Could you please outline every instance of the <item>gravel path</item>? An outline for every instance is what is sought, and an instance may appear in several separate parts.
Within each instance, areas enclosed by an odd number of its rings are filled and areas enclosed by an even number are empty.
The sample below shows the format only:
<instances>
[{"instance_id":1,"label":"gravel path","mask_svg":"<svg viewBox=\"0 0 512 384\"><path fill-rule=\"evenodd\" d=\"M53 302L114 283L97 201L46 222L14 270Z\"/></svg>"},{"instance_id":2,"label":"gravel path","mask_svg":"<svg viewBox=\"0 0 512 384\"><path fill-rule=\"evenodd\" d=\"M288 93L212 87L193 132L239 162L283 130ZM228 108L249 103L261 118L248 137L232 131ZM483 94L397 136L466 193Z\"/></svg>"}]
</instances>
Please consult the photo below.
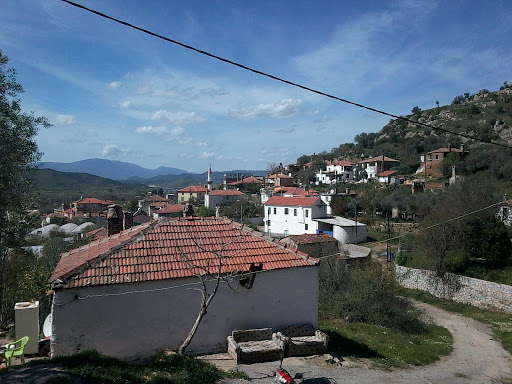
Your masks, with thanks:
<instances>
[{"instance_id":1,"label":"gravel path","mask_svg":"<svg viewBox=\"0 0 512 384\"><path fill-rule=\"evenodd\" d=\"M512 356L502 348L500 344L492 339L489 328L481 323L423 303L414 304L436 323L448 329L453 334L454 346L453 352L436 363L428 366L397 370L390 372L371 369L359 366L347 366L345 361L341 367L327 363L327 355L304 358L285 358L283 365L292 375L298 372L303 373L304 379L303 384L321 384L319 378L326 377L340 384L411 384L443 384L447 383L460 384L496 384L507 378L512 384ZM251 384L273 383L273 374L277 368L278 362L236 366L226 353L201 357L225 370L237 369L246 373L252 378ZM56 366L49 364L24 368L0 377L0 384L15 383L44 384L50 377L62 374ZM241 384L242 380L223 380L221 384ZM79 383L71 379L69 383Z\"/></svg>"},{"instance_id":2,"label":"gravel path","mask_svg":"<svg viewBox=\"0 0 512 384\"><path fill-rule=\"evenodd\" d=\"M451 313L430 305L422 303L414 304L436 323L448 329L453 335L454 347L453 352L436 363L431 365L398 370L390 372L358 367L333 366L328 364L325 357L305 358L288 358L284 360L283 365L292 375L298 371L304 374L304 384L320 382L316 379L323 377L334 379L337 383L356 384L373 383L406 384L413 383L419 384L472 383L478 384L491 383L500 383L504 379L512 380L512 356L502 348L499 342L493 340L490 334L490 329L485 325L472 319ZM251 384L268 383L273 380L268 377L277 367L277 362L227 367L228 361L223 363L219 359L217 363L225 368L237 369L248 374L252 379ZM236 381L225 381L232 383Z\"/></svg>"}]
</instances>

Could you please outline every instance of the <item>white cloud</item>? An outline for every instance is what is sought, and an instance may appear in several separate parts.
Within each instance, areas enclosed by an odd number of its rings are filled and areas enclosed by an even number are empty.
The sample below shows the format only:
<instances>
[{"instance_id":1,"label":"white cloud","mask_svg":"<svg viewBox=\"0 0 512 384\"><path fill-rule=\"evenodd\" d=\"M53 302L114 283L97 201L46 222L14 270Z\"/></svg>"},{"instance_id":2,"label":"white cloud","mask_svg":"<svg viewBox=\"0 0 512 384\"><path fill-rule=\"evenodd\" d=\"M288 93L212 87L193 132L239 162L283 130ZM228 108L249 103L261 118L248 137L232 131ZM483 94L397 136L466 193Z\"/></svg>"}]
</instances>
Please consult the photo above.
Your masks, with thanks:
<instances>
[{"instance_id":1,"label":"white cloud","mask_svg":"<svg viewBox=\"0 0 512 384\"><path fill-rule=\"evenodd\" d=\"M63 115L57 115L56 119L56 123L58 124L62 124L69 125L74 124L76 120L74 115L67 115L61 114Z\"/></svg>"},{"instance_id":2,"label":"white cloud","mask_svg":"<svg viewBox=\"0 0 512 384\"><path fill-rule=\"evenodd\" d=\"M128 101L121 102L120 105L121 107L126 108L130 107L132 103L131 101L127 100Z\"/></svg>"},{"instance_id":3,"label":"white cloud","mask_svg":"<svg viewBox=\"0 0 512 384\"><path fill-rule=\"evenodd\" d=\"M261 104L251 107L237 107L231 108L229 112L230 116L240 119L248 119L269 117L276 118L286 118L294 115L301 111L302 99L285 99L280 102L273 104Z\"/></svg>"},{"instance_id":4,"label":"white cloud","mask_svg":"<svg viewBox=\"0 0 512 384\"><path fill-rule=\"evenodd\" d=\"M168 128L161 126L155 126L157 127L151 126L139 126L135 131L136 133L141 134L164 134L168 132Z\"/></svg>"},{"instance_id":5,"label":"white cloud","mask_svg":"<svg viewBox=\"0 0 512 384\"><path fill-rule=\"evenodd\" d=\"M163 121L173 124L181 125L201 123L205 120L195 112L170 112L166 110L159 110L154 112L151 118L152 120Z\"/></svg>"},{"instance_id":6,"label":"white cloud","mask_svg":"<svg viewBox=\"0 0 512 384\"><path fill-rule=\"evenodd\" d=\"M198 142L196 145L200 147L203 147L208 145L208 142Z\"/></svg>"},{"instance_id":7,"label":"white cloud","mask_svg":"<svg viewBox=\"0 0 512 384\"><path fill-rule=\"evenodd\" d=\"M213 153L204 152L198 157L201 159L211 159L215 157L215 154Z\"/></svg>"},{"instance_id":8,"label":"white cloud","mask_svg":"<svg viewBox=\"0 0 512 384\"><path fill-rule=\"evenodd\" d=\"M123 148L118 146L114 144L106 144L108 145L104 145L103 150L102 148L101 154L106 157L120 157L125 155L131 152L132 151L128 148Z\"/></svg>"},{"instance_id":9,"label":"white cloud","mask_svg":"<svg viewBox=\"0 0 512 384\"><path fill-rule=\"evenodd\" d=\"M116 89L120 87L121 83L122 82L117 81L113 81L108 84L108 87L112 89Z\"/></svg>"}]
</instances>

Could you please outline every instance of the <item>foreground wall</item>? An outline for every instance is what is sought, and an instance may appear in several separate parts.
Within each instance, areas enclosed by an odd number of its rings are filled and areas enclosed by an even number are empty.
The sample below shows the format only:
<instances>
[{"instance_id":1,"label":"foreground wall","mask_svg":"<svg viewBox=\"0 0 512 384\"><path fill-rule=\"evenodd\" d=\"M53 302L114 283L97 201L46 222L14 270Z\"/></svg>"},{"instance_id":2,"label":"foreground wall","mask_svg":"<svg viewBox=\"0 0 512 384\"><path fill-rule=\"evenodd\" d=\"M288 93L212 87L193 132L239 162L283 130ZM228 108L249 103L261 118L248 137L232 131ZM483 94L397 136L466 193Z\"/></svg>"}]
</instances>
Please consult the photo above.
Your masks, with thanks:
<instances>
[{"instance_id":1,"label":"foreground wall","mask_svg":"<svg viewBox=\"0 0 512 384\"><path fill-rule=\"evenodd\" d=\"M404 267L396 265L395 267L397 280L403 287L426 291L437 297L472 305L482 308L488 308L495 309L512 314L512 286L501 284L448 273L441 277L437 276L435 272L431 271Z\"/></svg>"},{"instance_id":2,"label":"foreground wall","mask_svg":"<svg viewBox=\"0 0 512 384\"><path fill-rule=\"evenodd\" d=\"M70 354L80 351L94 349L108 355L126 359L134 359L151 356L156 350L163 348L177 349L188 333L197 316L201 293L192 290L196 285L168 288L198 282L198 278L187 278L143 283L82 288L56 291L54 297L51 351L53 356ZM227 350L227 336L235 329L270 327L276 328L285 325L309 322L316 327L318 322L318 270L316 266L284 269L257 274L253 287L249 290L236 283L231 284L236 293L223 282L187 351L193 353L222 352ZM107 294L112 296L97 296Z\"/></svg>"}]
</instances>

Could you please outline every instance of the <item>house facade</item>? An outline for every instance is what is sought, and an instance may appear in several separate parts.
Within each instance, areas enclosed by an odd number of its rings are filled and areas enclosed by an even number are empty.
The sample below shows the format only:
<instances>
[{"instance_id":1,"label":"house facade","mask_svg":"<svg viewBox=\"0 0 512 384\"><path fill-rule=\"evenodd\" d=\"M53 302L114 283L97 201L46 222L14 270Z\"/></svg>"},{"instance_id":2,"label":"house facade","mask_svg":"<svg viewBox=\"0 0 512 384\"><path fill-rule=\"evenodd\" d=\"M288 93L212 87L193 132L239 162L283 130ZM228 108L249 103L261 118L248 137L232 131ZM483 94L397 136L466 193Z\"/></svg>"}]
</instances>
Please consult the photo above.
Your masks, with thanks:
<instances>
[{"instance_id":1,"label":"house facade","mask_svg":"<svg viewBox=\"0 0 512 384\"><path fill-rule=\"evenodd\" d=\"M291 187L293 186L294 178L291 176L280 173L276 174L273 174L263 178L263 185L265 188L274 187Z\"/></svg>"},{"instance_id":2,"label":"house facade","mask_svg":"<svg viewBox=\"0 0 512 384\"><path fill-rule=\"evenodd\" d=\"M438 178L443 177L442 162L450 153L456 153L462 155L464 152L464 147L461 147L461 149L449 147L447 148L439 148L435 150L428 152L420 157L420 166L416 172L417 174L421 174L427 176Z\"/></svg>"},{"instance_id":3,"label":"house facade","mask_svg":"<svg viewBox=\"0 0 512 384\"><path fill-rule=\"evenodd\" d=\"M193 199L200 202L204 201L205 196L207 192L207 188L202 186L190 186L185 188L184 188L177 191L178 199L177 197L177 202L181 204L189 201Z\"/></svg>"},{"instance_id":4,"label":"house facade","mask_svg":"<svg viewBox=\"0 0 512 384\"><path fill-rule=\"evenodd\" d=\"M245 198L245 194L237 190L213 190L208 193L205 197L205 206L211 208L219 207L224 206L229 206L241 201Z\"/></svg>"},{"instance_id":5,"label":"house facade","mask_svg":"<svg viewBox=\"0 0 512 384\"><path fill-rule=\"evenodd\" d=\"M265 215L264 219L265 229L265 233L274 236L283 236L307 234L316 234L318 229L317 222L313 219L327 216L327 205L318 197L297 197L273 196L264 203Z\"/></svg>"},{"instance_id":6,"label":"house facade","mask_svg":"<svg viewBox=\"0 0 512 384\"><path fill-rule=\"evenodd\" d=\"M71 202L71 208L73 217L78 216L89 217L98 216L104 213L110 205L115 204L115 202L107 200L103 200L96 198L84 198L79 200Z\"/></svg>"},{"instance_id":7,"label":"house facade","mask_svg":"<svg viewBox=\"0 0 512 384\"><path fill-rule=\"evenodd\" d=\"M326 161L326 170L320 170L316 175L316 184L329 184L327 185L346 182L354 180L354 168L356 164L351 162L345 161Z\"/></svg>"},{"instance_id":8,"label":"house facade","mask_svg":"<svg viewBox=\"0 0 512 384\"><path fill-rule=\"evenodd\" d=\"M277 328L288 324L311 323L316 327L318 322L318 279L317 260L272 241L237 223L223 219L205 218L181 218L147 223L92 242L85 246L63 254L51 278L53 290L51 352L52 356L66 355L85 350L96 350L104 354L125 359L145 358L162 348L177 349L188 334L198 314L202 294L190 289L201 286L197 275L207 272L212 276L220 270L223 280L187 351L194 354L226 351L226 338L233 330L268 327ZM249 273L251 266L260 266L261 270L258 274ZM215 281L207 281L210 290Z\"/></svg>"},{"instance_id":9,"label":"house facade","mask_svg":"<svg viewBox=\"0 0 512 384\"><path fill-rule=\"evenodd\" d=\"M366 173L366 177L363 178L363 181L376 180L378 173L389 170L393 167L398 166L400 162L397 160L382 155L382 156L375 157L359 161L356 163L356 167L358 167Z\"/></svg>"}]
</instances>

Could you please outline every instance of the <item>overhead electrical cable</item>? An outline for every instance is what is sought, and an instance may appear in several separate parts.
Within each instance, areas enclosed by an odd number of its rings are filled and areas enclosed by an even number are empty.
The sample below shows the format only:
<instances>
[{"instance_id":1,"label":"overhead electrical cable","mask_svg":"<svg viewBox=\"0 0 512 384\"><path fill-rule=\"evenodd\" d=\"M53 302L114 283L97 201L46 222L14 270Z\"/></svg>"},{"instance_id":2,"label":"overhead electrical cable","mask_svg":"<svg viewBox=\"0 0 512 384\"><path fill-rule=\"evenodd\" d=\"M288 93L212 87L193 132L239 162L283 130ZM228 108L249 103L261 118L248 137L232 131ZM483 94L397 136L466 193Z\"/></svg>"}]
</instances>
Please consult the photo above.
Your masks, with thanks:
<instances>
[{"instance_id":1,"label":"overhead electrical cable","mask_svg":"<svg viewBox=\"0 0 512 384\"><path fill-rule=\"evenodd\" d=\"M476 137L468 134L456 132L445 128L439 127L413 120L409 118L393 114L371 107L326 93L279 77L227 59L178 41L164 36L111 16L84 6L69 0L60 0L63 2L123 25L166 41L207 56L214 59L233 65L243 69L301 89L317 94L345 103L364 109L390 117L432 129L441 131L450 134L485 143L507 148L512 149L512 146L503 143L499 143L489 140Z\"/></svg>"}]
</instances>

